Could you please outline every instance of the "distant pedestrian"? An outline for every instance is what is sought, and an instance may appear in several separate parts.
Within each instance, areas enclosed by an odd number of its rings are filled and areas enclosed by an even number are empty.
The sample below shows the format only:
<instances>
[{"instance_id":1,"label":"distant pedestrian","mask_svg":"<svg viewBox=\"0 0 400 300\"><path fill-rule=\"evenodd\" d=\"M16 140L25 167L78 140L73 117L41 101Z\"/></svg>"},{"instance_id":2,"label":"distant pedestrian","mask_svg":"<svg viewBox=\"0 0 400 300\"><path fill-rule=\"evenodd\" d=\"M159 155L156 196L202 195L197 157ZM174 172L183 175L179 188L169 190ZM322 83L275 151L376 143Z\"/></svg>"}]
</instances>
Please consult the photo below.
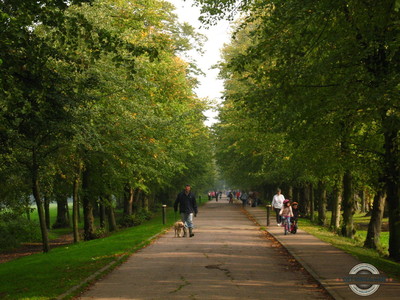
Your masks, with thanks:
<instances>
[{"instance_id":1,"label":"distant pedestrian","mask_svg":"<svg viewBox=\"0 0 400 300\"><path fill-rule=\"evenodd\" d=\"M236 194L236 199L239 200L241 195L240 191L237 191Z\"/></svg>"},{"instance_id":2,"label":"distant pedestrian","mask_svg":"<svg viewBox=\"0 0 400 300\"><path fill-rule=\"evenodd\" d=\"M229 203L233 203L233 196L232 192L229 192L228 196L229 200Z\"/></svg>"},{"instance_id":3,"label":"distant pedestrian","mask_svg":"<svg viewBox=\"0 0 400 300\"><path fill-rule=\"evenodd\" d=\"M195 196L191 191L191 186L187 183L184 190L178 194L174 204L174 211L177 212L179 205L179 210L181 217L182 222L185 224L184 233L183 237L187 237L187 227L189 230L189 236L192 237L194 236L193 230L194 226L193 221L193 216L196 217L198 212L198 210Z\"/></svg>"},{"instance_id":4,"label":"distant pedestrian","mask_svg":"<svg viewBox=\"0 0 400 300\"><path fill-rule=\"evenodd\" d=\"M281 226L282 219L279 213L282 208L283 204L283 202L285 199L285 198L281 193L281 188L280 190L278 187L277 192L273 197L272 203L272 207L274 208L276 215L276 221L278 226Z\"/></svg>"},{"instance_id":5,"label":"distant pedestrian","mask_svg":"<svg viewBox=\"0 0 400 300\"><path fill-rule=\"evenodd\" d=\"M248 194L245 192L243 192L240 198L242 202L242 207L245 207L247 204L248 198Z\"/></svg>"}]
</instances>

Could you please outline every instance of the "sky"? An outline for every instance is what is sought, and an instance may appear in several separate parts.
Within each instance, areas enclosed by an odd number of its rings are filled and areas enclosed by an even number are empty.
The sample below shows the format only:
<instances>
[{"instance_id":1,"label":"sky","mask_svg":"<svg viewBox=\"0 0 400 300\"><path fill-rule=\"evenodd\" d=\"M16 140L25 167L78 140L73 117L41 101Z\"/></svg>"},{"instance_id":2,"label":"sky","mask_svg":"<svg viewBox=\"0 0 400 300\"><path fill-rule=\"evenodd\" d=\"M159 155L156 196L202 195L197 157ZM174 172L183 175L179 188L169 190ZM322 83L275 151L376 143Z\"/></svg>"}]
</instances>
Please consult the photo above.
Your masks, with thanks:
<instances>
[{"instance_id":1,"label":"sky","mask_svg":"<svg viewBox=\"0 0 400 300\"><path fill-rule=\"evenodd\" d=\"M211 26L207 29L205 28L201 28L201 24L198 18L200 15L200 9L192 4L195 2L192 0L166 0L173 4L176 8L175 12L181 22L186 22L193 26L198 32L204 34L208 39L204 46L204 54L202 55L192 52L191 51L191 56L195 58L198 65L206 75L198 78L200 82L199 86L195 91L199 98L207 98L211 100L215 100L217 103L221 103L221 94L223 90L223 81L218 79L217 78L219 70L210 68L220 60L220 51L224 45L230 42L230 23L225 20L219 21L217 25ZM208 127L215 123L217 114L215 110L210 110L205 112L205 114L208 119L205 123Z\"/></svg>"}]
</instances>

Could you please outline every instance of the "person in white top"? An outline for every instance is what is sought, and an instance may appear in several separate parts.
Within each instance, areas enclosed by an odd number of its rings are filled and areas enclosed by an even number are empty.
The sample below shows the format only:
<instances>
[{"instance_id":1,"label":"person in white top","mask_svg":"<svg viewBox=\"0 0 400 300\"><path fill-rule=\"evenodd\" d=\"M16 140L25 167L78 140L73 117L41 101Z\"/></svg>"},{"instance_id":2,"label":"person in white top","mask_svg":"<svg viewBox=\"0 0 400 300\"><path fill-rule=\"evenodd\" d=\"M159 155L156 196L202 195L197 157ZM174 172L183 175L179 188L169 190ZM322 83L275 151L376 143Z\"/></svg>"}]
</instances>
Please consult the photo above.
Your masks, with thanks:
<instances>
[{"instance_id":1,"label":"person in white top","mask_svg":"<svg viewBox=\"0 0 400 300\"><path fill-rule=\"evenodd\" d=\"M282 208L283 204L283 202L285 199L285 198L281 193L281 189L278 188L277 190L277 194L273 196L272 205L273 209L274 208L276 215L276 219L278 227L279 226L281 225L281 221L282 219L279 213Z\"/></svg>"}]
</instances>

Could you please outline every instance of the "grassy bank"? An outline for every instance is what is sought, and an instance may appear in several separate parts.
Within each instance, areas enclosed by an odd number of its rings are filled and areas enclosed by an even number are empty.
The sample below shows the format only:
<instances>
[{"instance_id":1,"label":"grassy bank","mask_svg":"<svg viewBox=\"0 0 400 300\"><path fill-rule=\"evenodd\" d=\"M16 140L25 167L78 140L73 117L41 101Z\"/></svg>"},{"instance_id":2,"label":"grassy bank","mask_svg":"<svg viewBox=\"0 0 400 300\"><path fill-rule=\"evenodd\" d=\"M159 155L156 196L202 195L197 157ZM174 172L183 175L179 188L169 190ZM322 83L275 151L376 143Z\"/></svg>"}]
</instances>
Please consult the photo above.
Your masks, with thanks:
<instances>
[{"instance_id":1,"label":"grassy bank","mask_svg":"<svg viewBox=\"0 0 400 300\"><path fill-rule=\"evenodd\" d=\"M52 249L48 254L36 254L11 261L0 265L0 299L53 299L64 293L73 287L79 284L88 277L108 264L122 256L132 253L145 244L149 243L148 239L168 228L172 225L175 220L175 216L172 209L167 209L167 224L163 226L161 212L157 213L153 219L144 223L139 226L122 230L108 237L100 239L68 246Z\"/></svg>"},{"instance_id":2,"label":"grassy bank","mask_svg":"<svg viewBox=\"0 0 400 300\"><path fill-rule=\"evenodd\" d=\"M391 277L400 280L400 264L393 261L387 258L387 251L389 232L382 232L381 239L382 248L378 251L372 249L368 249L363 247L367 231L365 230L358 230L354 239L343 237L338 235L327 228L316 225L309 220L301 218L299 221L299 228L336 247L356 257L362 262L369 263L373 265ZM355 221L360 220L367 221L363 216L356 216ZM362 228L365 226L359 226Z\"/></svg>"}]
</instances>

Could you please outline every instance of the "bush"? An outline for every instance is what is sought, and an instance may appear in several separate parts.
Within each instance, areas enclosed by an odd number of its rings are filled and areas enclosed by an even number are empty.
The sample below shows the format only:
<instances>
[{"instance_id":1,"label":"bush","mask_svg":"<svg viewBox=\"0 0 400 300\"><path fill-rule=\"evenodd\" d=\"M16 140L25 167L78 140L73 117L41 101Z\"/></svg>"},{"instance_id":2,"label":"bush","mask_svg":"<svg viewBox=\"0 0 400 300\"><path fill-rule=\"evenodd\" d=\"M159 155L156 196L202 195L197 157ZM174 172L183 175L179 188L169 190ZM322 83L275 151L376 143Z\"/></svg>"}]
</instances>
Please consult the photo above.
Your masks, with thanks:
<instances>
[{"instance_id":1,"label":"bush","mask_svg":"<svg viewBox=\"0 0 400 300\"><path fill-rule=\"evenodd\" d=\"M124 228L126 227L130 227L137 226L143 223L144 221L149 220L152 218L152 213L146 210L142 210L132 215L124 215L118 222L119 225Z\"/></svg>"},{"instance_id":2,"label":"bush","mask_svg":"<svg viewBox=\"0 0 400 300\"><path fill-rule=\"evenodd\" d=\"M40 241L41 237L40 229L37 223L28 220L22 216L14 213L7 212L0 215L0 250L5 250L15 248L19 246L23 242Z\"/></svg>"}]
</instances>

